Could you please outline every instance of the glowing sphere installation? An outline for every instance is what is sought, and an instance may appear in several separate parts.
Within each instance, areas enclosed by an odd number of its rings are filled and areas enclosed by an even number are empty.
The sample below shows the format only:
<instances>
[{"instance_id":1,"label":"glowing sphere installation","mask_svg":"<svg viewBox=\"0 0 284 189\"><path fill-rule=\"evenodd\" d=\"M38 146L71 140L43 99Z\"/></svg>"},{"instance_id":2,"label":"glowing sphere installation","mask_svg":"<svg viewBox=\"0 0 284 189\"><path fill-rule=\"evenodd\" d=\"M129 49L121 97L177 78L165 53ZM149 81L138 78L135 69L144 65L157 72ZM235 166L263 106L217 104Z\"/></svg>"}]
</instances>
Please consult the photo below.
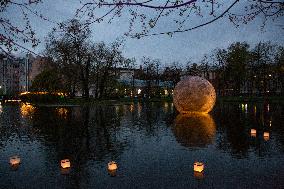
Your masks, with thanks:
<instances>
[{"instance_id":1,"label":"glowing sphere installation","mask_svg":"<svg viewBox=\"0 0 284 189\"><path fill-rule=\"evenodd\" d=\"M188 76L179 82L176 86L174 90L173 98L174 104L177 110L181 113L193 113L191 112L207 113L211 111L214 106L216 99L216 95L215 90L211 83L205 79L198 76Z\"/></svg>"}]
</instances>

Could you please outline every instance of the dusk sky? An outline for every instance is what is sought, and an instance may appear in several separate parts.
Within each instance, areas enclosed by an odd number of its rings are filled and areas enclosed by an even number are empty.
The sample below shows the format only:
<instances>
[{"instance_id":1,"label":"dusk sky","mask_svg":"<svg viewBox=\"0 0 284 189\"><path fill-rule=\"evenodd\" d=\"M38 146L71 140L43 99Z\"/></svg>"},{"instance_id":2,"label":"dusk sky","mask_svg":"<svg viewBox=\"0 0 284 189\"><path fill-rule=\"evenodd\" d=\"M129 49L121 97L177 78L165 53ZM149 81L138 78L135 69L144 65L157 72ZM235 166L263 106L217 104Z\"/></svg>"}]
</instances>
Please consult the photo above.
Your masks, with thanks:
<instances>
[{"instance_id":1,"label":"dusk sky","mask_svg":"<svg viewBox=\"0 0 284 189\"><path fill-rule=\"evenodd\" d=\"M282 45L284 44L283 26L284 20L278 20L274 22L268 22L263 31L260 30L261 22L260 18L246 25L241 24L237 29L226 17L211 24L192 31L177 34L172 37L165 35L147 37L140 39L135 39L127 38L123 50L124 55L129 58L134 57L140 62L141 57L146 56L161 59L163 63L168 63L174 61L179 61L184 64L189 58L194 62L198 62L205 53L210 53L210 51L216 48L226 48L230 44L237 41L245 41L253 45L260 41L270 41ZM35 6L37 10L52 20L59 22L74 18L75 11L80 5L79 1L74 0L70 1L59 0L55 2L54 0L44 0L42 4ZM127 17L119 17L111 24L103 23L91 25L93 40L94 42L103 41L110 43L127 31L129 22ZM34 28L37 32L37 37L43 42L34 50L38 53L42 51L44 46L44 38L51 29L56 25L42 20L33 16L31 20ZM166 31L163 29L175 29L171 18L164 17L159 21L157 27L152 31ZM195 16L190 17L189 23L185 26L192 27L208 20L205 14L204 18L199 18ZM231 12L241 13L243 5L243 2L232 8ZM11 9L6 16L17 19L18 11ZM227 1L219 11L223 10L233 1Z\"/></svg>"}]
</instances>

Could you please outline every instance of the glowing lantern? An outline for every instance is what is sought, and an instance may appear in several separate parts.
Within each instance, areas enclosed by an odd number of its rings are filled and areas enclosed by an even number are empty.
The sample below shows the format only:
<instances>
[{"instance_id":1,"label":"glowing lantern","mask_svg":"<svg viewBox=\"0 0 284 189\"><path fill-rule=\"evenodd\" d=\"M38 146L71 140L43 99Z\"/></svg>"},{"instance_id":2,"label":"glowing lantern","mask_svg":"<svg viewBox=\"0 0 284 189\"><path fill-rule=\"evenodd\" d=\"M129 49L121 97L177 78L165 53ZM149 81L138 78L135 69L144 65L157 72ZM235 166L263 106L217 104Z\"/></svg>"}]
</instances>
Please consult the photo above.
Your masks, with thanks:
<instances>
[{"instance_id":1,"label":"glowing lantern","mask_svg":"<svg viewBox=\"0 0 284 189\"><path fill-rule=\"evenodd\" d=\"M256 133L257 133L256 129L251 129L251 136L256 137Z\"/></svg>"},{"instance_id":2,"label":"glowing lantern","mask_svg":"<svg viewBox=\"0 0 284 189\"><path fill-rule=\"evenodd\" d=\"M116 162L112 161L108 163L108 169L109 171L113 171L117 169L117 167L118 167Z\"/></svg>"},{"instance_id":3,"label":"glowing lantern","mask_svg":"<svg viewBox=\"0 0 284 189\"><path fill-rule=\"evenodd\" d=\"M195 162L194 165L194 171L198 172L202 172L204 169L204 164L201 162Z\"/></svg>"},{"instance_id":4,"label":"glowing lantern","mask_svg":"<svg viewBox=\"0 0 284 189\"><path fill-rule=\"evenodd\" d=\"M20 163L20 157L18 156L13 156L11 157L10 158L10 164L12 167L13 168L17 169Z\"/></svg>"},{"instance_id":5,"label":"glowing lantern","mask_svg":"<svg viewBox=\"0 0 284 189\"><path fill-rule=\"evenodd\" d=\"M116 162L112 161L108 163L108 171L111 176L116 176L116 172L117 168L118 167Z\"/></svg>"},{"instance_id":6,"label":"glowing lantern","mask_svg":"<svg viewBox=\"0 0 284 189\"><path fill-rule=\"evenodd\" d=\"M18 156L14 156L10 157L10 164L12 165L16 165L20 164L20 157Z\"/></svg>"},{"instance_id":7,"label":"glowing lantern","mask_svg":"<svg viewBox=\"0 0 284 189\"><path fill-rule=\"evenodd\" d=\"M65 169L66 168L70 168L70 160L68 159L65 159L61 160L61 167Z\"/></svg>"},{"instance_id":8,"label":"glowing lantern","mask_svg":"<svg viewBox=\"0 0 284 189\"><path fill-rule=\"evenodd\" d=\"M264 132L263 137L265 138L263 139L267 141L268 139L269 141L269 132Z\"/></svg>"}]
</instances>

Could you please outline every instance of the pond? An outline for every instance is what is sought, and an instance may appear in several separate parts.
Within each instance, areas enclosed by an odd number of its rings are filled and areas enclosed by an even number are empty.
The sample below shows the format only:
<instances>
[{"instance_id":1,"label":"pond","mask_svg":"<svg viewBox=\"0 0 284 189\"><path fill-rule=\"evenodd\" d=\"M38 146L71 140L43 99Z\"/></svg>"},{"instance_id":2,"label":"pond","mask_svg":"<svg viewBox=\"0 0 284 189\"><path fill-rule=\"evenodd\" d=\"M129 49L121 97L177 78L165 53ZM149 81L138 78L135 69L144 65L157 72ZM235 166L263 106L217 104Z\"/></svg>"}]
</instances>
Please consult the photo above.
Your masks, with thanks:
<instances>
[{"instance_id":1,"label":"pond","mask_svg":"<svg viewBox=\"0 0 284 189\"><path fill-rule=\"evenodd\" d=\"M284 188L284 122L283 109L282 105L265 103L255 104L247 104L227 103L217 104L209 115L194 115L186 116L178 115L172 103L168 102L158 103L138 103L119 105L113 105L50 107L39 107L28 104L8 105L0 105L0 188L116 188L276 188ZM204 163L204 172L194 172L193 165L196 161ZM107 168L110 161L115 161L119 168L114 172L109 172ZM16 155L20 158L20 164L15 166L9 164L10 158ZM71 167L66 169L60 168L62 159L69 159Z\"/></svg>"}]
</instances>

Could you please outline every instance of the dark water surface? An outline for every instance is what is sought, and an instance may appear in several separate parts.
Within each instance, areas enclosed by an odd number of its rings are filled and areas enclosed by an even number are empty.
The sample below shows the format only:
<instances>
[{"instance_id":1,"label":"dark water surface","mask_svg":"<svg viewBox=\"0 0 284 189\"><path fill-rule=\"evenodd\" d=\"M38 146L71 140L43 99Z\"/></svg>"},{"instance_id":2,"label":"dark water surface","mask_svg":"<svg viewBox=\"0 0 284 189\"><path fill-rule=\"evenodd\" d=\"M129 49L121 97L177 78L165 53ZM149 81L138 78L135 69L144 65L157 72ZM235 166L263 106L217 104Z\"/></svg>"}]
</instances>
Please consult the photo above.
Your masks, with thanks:
<instances>
[{"instance_id":1,"label":"dark water surface","mask_svg":"<svg viewBox=\"0 0 284 189\"><path fill-rule=\"evenodd\" d=\"M284 188L284 118L283 107L278 104L217 104L210 115L181 116L176 114L172 103L158 103L104 106L80 107L38 107L23 104L17 105L0 105L0 188L103 188L264 188ZM118 163L118 169L115 176L111 176L107 170L107 163L113 160ZM194 173L193 164L196 160L205 163L204 173L199 174ZM9 166L9 158L17 154L21 160L21 164L17 168ZM70 158L71 166L70 170L62 170L60 166L60 160ZM252 128L258 132L255 136L250 133ZM269 137L263 138L263 132L269 132Z\"/></svg>"}]
</instances>

